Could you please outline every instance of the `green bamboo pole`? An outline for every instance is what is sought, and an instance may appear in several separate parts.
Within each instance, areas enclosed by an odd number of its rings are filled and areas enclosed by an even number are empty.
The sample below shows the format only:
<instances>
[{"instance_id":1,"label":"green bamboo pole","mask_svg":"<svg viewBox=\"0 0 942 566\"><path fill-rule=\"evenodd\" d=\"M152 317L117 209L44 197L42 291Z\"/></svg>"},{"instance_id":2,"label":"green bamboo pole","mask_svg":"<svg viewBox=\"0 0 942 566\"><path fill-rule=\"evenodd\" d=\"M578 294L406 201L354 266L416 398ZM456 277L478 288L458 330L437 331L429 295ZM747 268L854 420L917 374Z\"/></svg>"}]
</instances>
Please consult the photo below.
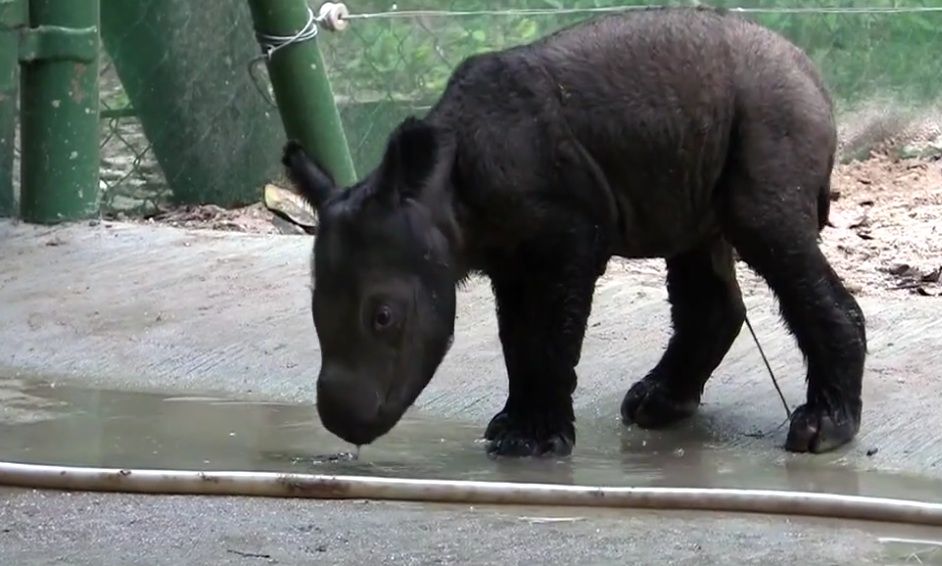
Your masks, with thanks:
<instances>
[{"instance_id":1,"label":"green bamboo pole","mask_svg":"<svg viewBox=\"0 0 942 566\"><path fill-rule=\"evenodd\" d=\"M0 0L0 217L14 216L13 165L15 124L17 107L16 103L20 28L26 24L27 16L25 0Z\"/></svg>"},{"instance_id":2,"label":"green bamboo pole","mask_svg":"<svg viewBox=\"0 0 942 566\"><path fill-rule=\"evenodd\" d=\"M274 52L267 62L270 79L287 136L296 139L328 170L339 184L348 185L356 181L356 172L320 50L315 38L285 46ZM272 36L290 37L302 30L309 19L308 4L303 0L249 0L257 33Z\"/></svg>"},{"instance_id":3,"label":"green bamboo pole","mask_svg":"<svg viewBox=\"0 0 942 566\"><path fill-rule=\"evenodd\" d=\"M98 85L99 53L99 0L29 0L29 28L23 31L20 47L20 60L22 64L21 117L22 150L21 163L21 217L28 222L50 224L96 216L99 211L99 89Z\"/></svg>"}]
</instances>

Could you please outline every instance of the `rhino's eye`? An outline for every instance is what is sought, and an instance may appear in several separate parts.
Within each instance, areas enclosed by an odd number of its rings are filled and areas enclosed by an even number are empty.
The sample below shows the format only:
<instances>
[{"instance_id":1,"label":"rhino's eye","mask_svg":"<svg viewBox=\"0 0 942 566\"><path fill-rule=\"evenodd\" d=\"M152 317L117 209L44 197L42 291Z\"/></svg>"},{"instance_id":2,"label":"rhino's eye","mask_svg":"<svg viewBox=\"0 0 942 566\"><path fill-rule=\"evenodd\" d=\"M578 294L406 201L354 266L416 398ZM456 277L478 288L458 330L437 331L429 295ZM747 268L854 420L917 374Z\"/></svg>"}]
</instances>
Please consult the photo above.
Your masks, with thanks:
<instances>
[{"instance_id":1,"label":"rhino's eye","mask_svg":"<svg viewBox=\"0 0 942 566\"><path fill-rule=\"evenodd\" d=\"M375 330L380 331L387 329L394 323L392 309L387 305L380 305L375 310L373 318L373 326Z\"/></svg>"}]
</instances>

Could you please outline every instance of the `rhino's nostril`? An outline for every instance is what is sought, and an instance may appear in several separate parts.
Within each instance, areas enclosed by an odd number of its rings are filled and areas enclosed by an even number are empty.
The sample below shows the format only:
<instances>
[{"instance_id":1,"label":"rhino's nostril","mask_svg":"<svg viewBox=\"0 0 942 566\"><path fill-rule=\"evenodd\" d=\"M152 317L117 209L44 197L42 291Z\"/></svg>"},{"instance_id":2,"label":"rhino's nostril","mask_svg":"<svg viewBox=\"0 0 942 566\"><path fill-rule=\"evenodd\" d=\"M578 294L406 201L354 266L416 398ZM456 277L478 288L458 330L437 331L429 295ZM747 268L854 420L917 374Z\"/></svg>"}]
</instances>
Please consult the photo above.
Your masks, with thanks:
<instances>
[{"instance_id":1,"label":"rhino's nostril","mask_svg":"<svg viewBox=\"0 0 942 566\"><path fill-rule=\"evenodd\" d=\"M381 413L382 402L379 390L372 384L344 371L322 371L317 384L317 409L323 425L331 432L347 441L357 445L369 443L385 431L385 423Z\"/></svg>"}]
</instances>

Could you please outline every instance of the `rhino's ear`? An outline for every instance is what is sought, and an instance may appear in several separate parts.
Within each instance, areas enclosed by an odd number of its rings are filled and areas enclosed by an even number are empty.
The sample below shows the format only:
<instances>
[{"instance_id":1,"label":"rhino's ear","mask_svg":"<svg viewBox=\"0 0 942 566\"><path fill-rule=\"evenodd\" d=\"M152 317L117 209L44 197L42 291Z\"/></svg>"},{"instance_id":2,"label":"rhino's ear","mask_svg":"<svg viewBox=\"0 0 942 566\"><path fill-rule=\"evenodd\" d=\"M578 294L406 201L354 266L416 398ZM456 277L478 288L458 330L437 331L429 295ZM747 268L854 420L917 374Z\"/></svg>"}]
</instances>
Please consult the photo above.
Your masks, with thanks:
<instances>
[{"instance_id":1,"label":"rhino's ear","mask_svg":"<svg viewBox=\"0 0 942 566\"><path fill-rule=\"evenodd\" d=\"M338 188L331 176L308 156L300 143L294 140L289 140L284 148L282 162L286 168L289 178L296 186L301 195L317 210Z\"/></svg>"},{"instance_id":2,"label":"rhino's ear","mask_svg":"<svg viewBox=\"0 0 942 566\"><path fill-rule=\"evenodd\" d=\"M392 204L408 198L420 199L445 186L451 173L454 157L454 144L450 135L430 124L414 117L409 117L398 126L390 136L379 172L379 192Z\"/></svg>"}]
</instances>

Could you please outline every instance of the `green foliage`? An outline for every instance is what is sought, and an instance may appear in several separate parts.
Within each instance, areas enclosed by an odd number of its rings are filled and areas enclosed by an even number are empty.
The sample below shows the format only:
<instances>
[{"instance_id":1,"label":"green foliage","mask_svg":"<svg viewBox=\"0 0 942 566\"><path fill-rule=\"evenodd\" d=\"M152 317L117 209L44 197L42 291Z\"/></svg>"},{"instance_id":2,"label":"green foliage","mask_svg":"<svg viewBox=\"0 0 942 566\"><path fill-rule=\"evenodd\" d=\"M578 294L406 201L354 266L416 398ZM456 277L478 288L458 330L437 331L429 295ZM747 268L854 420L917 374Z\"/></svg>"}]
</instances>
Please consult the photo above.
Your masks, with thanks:
<instances>
[{"instance_id":1,"label":"green foliage","mask_svg":"<svg viewBox=\"0 0 942 566\"><path fill-rule=\"evenodd\" d=\"M676 5L704 3L719 7L774 8L942 6L942 0L718 0L700 2L693 0L454 0L447 2L434 0L362 0L355 3L355 13L407 10L498 11L504 14L433 16L356 20L343 32L323 36L322 44L341 106L390 101L406 102L412 107L429 104L440 94L452 70L463 59L472 54L532 41L564 26L593 16L589 13L524 15L511 12L522 9L560 10L639 5ZM807 51L822 70L839 106L846 108L877 97L900 105L915 106L939 99L942 72L942 12L928 13L860 14L750 13L745 15L785 35ZM349 132L352 145L363 136L381 136L386 132L371 130Z\"/></svg>"}]
</instances>

